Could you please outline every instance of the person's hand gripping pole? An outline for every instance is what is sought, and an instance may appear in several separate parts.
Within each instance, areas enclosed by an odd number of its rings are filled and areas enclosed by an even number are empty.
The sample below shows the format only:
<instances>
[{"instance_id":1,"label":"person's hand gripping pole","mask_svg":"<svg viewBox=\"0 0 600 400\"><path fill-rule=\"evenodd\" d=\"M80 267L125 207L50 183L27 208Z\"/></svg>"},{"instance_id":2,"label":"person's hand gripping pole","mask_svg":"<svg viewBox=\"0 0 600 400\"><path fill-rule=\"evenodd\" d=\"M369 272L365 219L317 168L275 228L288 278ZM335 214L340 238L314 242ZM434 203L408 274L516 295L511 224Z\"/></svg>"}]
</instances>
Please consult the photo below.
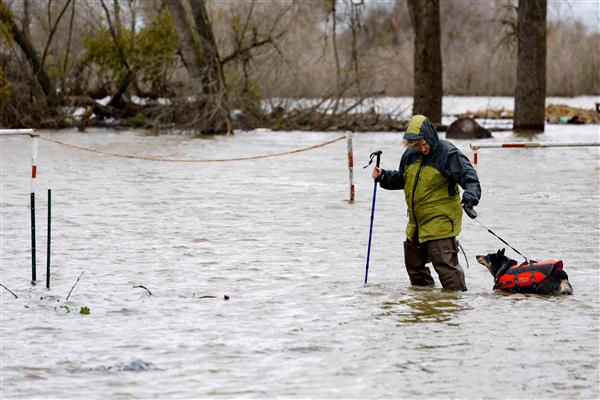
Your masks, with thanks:
<instances>
[{"instance_id":1,"label":"person's hand gripping pole","mask_svg":"<svg viewBox=\"0 0 600 400\"><path fill-rule=\"evenodd\" d=\"M366 262L365 275L364 283L366 284L368 279L368 275L370 256L371 243L372 239L372 234L374 215L375 206L376 198L376 194L378 179L381 175L381 171L379 167L380 163L380 159L382 152L381 150L371 153L369 162L364 168L366 168L373 163L374 158L376 158L376 165L373 170L372 174L374 181L374 185L372 201L372 205L370 221L370 225L368 246ZM377 177L375 175L377 170Z\"/></svg>"}]
</instances>

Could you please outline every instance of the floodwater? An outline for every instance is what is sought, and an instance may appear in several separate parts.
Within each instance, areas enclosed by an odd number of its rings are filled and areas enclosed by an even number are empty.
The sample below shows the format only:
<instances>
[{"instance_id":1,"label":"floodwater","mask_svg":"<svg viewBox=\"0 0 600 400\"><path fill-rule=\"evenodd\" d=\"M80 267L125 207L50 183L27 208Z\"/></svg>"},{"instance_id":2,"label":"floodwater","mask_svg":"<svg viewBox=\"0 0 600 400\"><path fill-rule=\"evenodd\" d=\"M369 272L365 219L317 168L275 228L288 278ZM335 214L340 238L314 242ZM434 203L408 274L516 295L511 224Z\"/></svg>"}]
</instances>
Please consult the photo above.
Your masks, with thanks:
<instances>
[{"instance_id":1,"label":"floodwater","mask_svg":"<svg viewBox=\"0 0 600 400\"><path fill-rule=\"evenodd\" d=\"M506 96L493 96L489 97L479 96L443 96L443 123L449 125L461 114L488 109L503 109L509 111L514 109L514 98ZM396 118L408 120L412 116L413 102L413 96L402 96L398 97L376 97L363 99L360 105L352 109L362 113L374 111L381 114L391 115ZM596 103L600 103L600 97L585 95L574 97L547 97L545 101L546 105L566 105L573 107L587 109L594 109ZM282 103L286 107L297 105L304 107L313 107L321 104L327 107L328 103L323 103L321 99L311 99L293 100L277 99L274 104ZM492 127L505 126L512 126L512 121L506 120L495 120L479 120L479 124ZM341 103L344 107L353 107L358 99L349 98ZM271 101L263 103L263 107L270 109ZM106 97L104 101L108 102L110 98ZM84 109L79 110L82 114Z\"/></svg>"},{"instance_id":2,"label":"floodwater","mask_svg":"<svg viewBox=\"0 0 600 400\"><path fill-rule=\"evenodd\" d=\"M411 288L404 270L402 245L406 216L402 192L378 189L368 285L363 285L373 188L369 169L362 169L372 151L381 149L383 168L397 168L402 148L399 133L367 133L354 135L356 202L349 203L345 140L302 153L258 160L218 163L153 162L108 156L77 150L40 140L37 184L38 286L31 287L29 183L31 148L29 137L1 137L1 282L18 295L17 299L1 287L1 398L6 399L33 398L558 398L598 399L599 395L600 148L480 149L478 170L483 190L478 219L525 255L535 259L562 258L576 294L572 296L507 295L492 291L492 277L474 258L506 246L476 223L465 217L461 240L471 268L465 269L468 292L460 293ZM56 140L103 151L178 159L230 158L287 151L325 142L338 134L317 132L241 132L234 136L199 139L175 135L151 136L142 132L91 130L84 135L73 131L39 132ZM535 141L599 141L599 126L549 126ZM45 290L47 189L52 188L52 289ZM503 131L490 141L530 140ZM468 141L454 141L468 155ZM89 315L80 314L81 307L89 308Z\"/></svg>"}]
</instances>

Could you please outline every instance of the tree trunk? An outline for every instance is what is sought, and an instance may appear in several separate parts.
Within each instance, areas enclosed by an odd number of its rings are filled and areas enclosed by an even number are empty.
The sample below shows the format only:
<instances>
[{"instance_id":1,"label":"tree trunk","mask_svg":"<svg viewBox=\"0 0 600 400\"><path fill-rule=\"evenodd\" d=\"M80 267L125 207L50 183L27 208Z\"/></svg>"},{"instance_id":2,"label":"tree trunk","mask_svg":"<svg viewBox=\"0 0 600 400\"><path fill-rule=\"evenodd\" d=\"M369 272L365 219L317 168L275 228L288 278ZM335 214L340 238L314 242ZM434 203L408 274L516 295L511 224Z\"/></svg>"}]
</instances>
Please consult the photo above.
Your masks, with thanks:
<instances>
[{"instance_id":1,"label":"tree trunk","mask_svg":"<svg viewBox=\"0 0 600 400\"><path fill-rule=\"evenodd\" d=\"M28 40L30 39L31 23L30 4L29 0L24 0L23 5L23 15L22 28L22 32L25 38Z\"/></svg>"},{"instance_id":2,"label":"tree trunk","mask_svg":"<svg viewBox=\"0 0 600 400\"><path fill-rule=\"evenodd\" d=\"M192 29L190 29L191 19L188 19L188 13L184 7L184 3L180 0L164 0L172 17L175 29L179 37L181 45L181 51L184 63L193 83L197 85L196 90L201 91L202 74L203 66L200 48Z\"/></svg>"},{"instance_id":3,"label":"tree trunk","mask_svg":"<svg viewBox=\"0 0 600 400\"><path fill-rule=\"evenodd\" d=\"M341 98L341 77L339 56L338 52L337 43L337 17L336 0L330 1L330 7L332 18L332 41L334 58L335 62L336 80L336 96L334 105L332 111L333 114L336 114Z\"/></svg>"},{"instance_id":4,"label":"tree trunk","mask_svg":"<svg viewBox=\"0 0 600 400\"><path fill-rule=\"evenodd\" d=\"M414 43L414 60L413 93L414 99L413 114L422 114L426 116L434 123L441 123L442 111L442 98L443 94L442 79L441 38L439 0L408 0L407 4L415 36Z\"/></svg>"},{"instance_id":5,"label":"tree trunk","mask_svg":"<svg viewBox=\"0 0 600 400\"><path fill-rule=\"evenodd\" d=\"M130 84L135 80L136 76L135 72L130 65L128 61L121 42L122 29L120 15L120 6L117 0L113 2L115 17L115 23L113 24L108 8L104 2L104 0L100 0L101 5L105 12L107 22L119 59L126 71L126 73L117 80L117 89L111 98L107 105L114 107L125 107L124 96Z\"/></svg>"},{"instance_id":6,"label":"tree trunk","mask_svg":"<svg viewBox=\"0 0 600 400\"><path fill-rule=\"evenodd\" d=\"M191 17L185 7L184 0L166 0L168 6L173 18L175 27L181 41L183 54L187 59L188 71L192 79L196 81L201 90L198 97L199 119L195 128L202 132L213 133L230 133L232 128L229 112L226 87L218 50L206 9L204 0L190 0Z\"/></svg>"},{"instance_id":7,"label":"tree trunk","mask_svg":"<svg viewBox=\"0 0 600 400\"><path fill-rule=\"evenodd\" d=\"M61 81L60 83L61 93L67 93L66 86L66 80L67 72L69 65L69 58L71 50L71 43L74 25L75 17L75 6L76 2L74 0L71 4L71 13L69 27L65 56L61 73Z\"/></svg>"},{"instance_id":8,"label":"tree trunk","mask_svg":"<svg viewBox=\"0 0 600 400\"><path fill-rule=\"evenodd\" d=\"M204 85L205 93L210 94L216 94L224 91L224 78L217 46L208 17L204 0L191 0L191 7L197 32L199 36L201 53L204 64Z\"/></svg>"},{"instance_id":9,"label":"tree trunk","mask_svg":"<svg viewBox=\"0 0 600 400\"><path fill-rule=\"evenodd\" d=\"M518 7L518 23L517 27L518 47L517 80L515 95L514 120L514 129L540 131L544 131L545 117L546 75L546 22L547 4L546 0L519 0Z\"/></svg>"}]
</instances>

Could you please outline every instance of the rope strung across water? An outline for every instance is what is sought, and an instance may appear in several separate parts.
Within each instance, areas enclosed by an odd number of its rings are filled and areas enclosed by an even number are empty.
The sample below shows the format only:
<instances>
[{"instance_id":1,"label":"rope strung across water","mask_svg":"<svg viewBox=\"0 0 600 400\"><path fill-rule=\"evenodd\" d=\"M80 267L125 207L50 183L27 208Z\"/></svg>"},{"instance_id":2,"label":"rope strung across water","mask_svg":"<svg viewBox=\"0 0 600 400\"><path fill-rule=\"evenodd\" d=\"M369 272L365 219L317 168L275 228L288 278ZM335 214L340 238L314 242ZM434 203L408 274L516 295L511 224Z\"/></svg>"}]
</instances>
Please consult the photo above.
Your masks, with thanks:
<instances>
[{"instance_id":1,"label":"rope strung across water","mask_svg":"<svg viewBox=\"0 0 600 400\"><path fill-rule=\"evenodd\" d=\"M293 150L289 151L262 155L223 159L173 159L150 156L140 156L102 151L96 149L63 142L43 136L39 136L40 139L57 144L79 150L86 151L109 156L140 160L168 162L189 163L200 163L223 162L253 160L280 156L303 152L323 147L341 140L345 138L345 136L339 136L331 140L321 143L303 148Z\"/></svg>"}]
</instances>

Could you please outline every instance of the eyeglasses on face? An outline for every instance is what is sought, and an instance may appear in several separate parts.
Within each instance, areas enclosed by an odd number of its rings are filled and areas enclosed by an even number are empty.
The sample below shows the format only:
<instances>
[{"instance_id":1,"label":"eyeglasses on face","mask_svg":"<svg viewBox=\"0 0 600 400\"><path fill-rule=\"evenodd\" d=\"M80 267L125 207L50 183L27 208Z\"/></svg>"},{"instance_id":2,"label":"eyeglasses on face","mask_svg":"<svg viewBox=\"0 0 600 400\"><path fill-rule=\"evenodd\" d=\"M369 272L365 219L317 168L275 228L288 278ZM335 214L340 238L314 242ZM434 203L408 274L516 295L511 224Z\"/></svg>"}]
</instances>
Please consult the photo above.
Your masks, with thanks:
<instances>
[{"instance_id":1,"label":"eyeglasses on face","mask_svg":"<svg viewBox=\"0 0 600 400\"><path fill-rule=\"evenodd\" d=\"M411 141L405 140L405 144L407 148L418 149L419 149L423 147L428 144L425 139L421 139L419 140L415 140Z\"/></svg>"}]
</instances>

